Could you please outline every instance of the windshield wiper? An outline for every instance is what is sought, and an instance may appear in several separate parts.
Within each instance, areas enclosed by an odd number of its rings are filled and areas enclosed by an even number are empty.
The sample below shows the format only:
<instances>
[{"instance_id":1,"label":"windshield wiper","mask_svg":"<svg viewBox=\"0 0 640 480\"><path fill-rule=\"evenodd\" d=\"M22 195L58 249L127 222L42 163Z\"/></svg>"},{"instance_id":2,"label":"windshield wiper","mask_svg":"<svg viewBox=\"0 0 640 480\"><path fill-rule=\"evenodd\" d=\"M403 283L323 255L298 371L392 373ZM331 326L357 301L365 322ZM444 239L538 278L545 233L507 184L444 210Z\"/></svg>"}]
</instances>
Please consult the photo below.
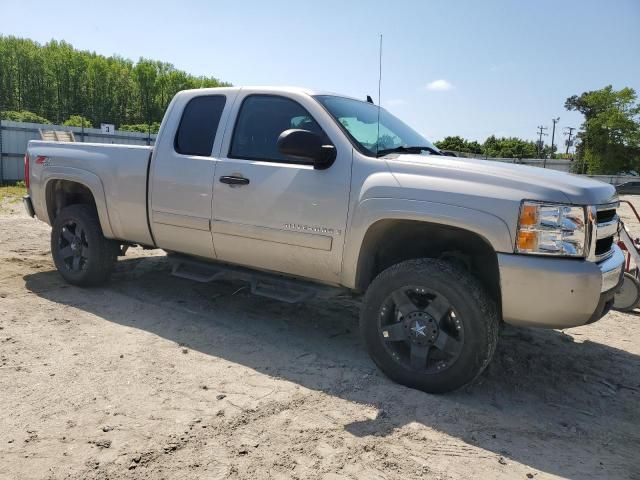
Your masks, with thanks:
<instances>
[{"instance_id":1,"label":"windshield wiper","mask_svg":"<svg viewBox=\"0 0 640 480\"><path fill-rule=\"evenodd\" d=\"M384 156L393 153L409 153L418 154L426 151L432 154L437 155L442 155L440 152L431 147L427 146L409 146L407 147L401 146L393 148L387 149L382 149L377 152L378 157Z\"/></svg>"}]
</instances>

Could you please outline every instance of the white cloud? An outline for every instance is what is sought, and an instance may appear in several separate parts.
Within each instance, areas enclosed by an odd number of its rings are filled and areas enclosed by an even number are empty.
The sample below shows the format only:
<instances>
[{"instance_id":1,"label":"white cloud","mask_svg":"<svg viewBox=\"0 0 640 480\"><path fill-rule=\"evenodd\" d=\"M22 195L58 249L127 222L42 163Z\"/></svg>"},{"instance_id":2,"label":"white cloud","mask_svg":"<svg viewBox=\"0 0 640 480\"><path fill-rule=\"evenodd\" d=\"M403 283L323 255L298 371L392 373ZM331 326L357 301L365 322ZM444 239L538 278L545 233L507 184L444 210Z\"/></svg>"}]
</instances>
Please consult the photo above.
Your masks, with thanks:
<instances>
[{"instance_id":1,"label":"white cloud","mask_svg":"<svg viewBox=\"0 0 640 480\"><path fill-rule=\"evenodd\" d=\"M396 98L397 99L390 99L383 102L386 105L390 107L392 107L404 105L406 104L406 101L405 100Z\"/></svg>"},{"instance_id":2,"label":"white cloud","mask_svg":"<svg viewBox=\"0 0 640 480\"><path fill-rule=\"evenodd\" d=\"M447 91L453 89L454 87L451 83L444 79L439 79L431 82L426 85L426 89L428 90L435 91Z\"/></svg>"}]
</instances>

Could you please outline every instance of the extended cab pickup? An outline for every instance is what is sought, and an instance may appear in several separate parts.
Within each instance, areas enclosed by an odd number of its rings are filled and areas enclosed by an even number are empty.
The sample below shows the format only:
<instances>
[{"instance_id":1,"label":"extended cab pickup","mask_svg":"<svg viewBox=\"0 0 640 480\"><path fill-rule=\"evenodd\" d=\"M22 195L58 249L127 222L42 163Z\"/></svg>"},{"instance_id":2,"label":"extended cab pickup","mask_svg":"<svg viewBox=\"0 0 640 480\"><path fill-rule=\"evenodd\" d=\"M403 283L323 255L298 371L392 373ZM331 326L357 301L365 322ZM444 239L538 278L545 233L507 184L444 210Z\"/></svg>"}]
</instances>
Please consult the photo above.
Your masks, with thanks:
<instances>
[{"instance_id":1,"label":"extended cab pickup","mask_svg":"<svg viewBox=\"0 0 640 480\"><path fill-rule=\"evenodd\" d=\"M608 312L622 277L623 257L614 240L618 225L616 192L612 186L583 177L531 167L444 156L431 143L384 109L352 98L292 88L221 88L182 91L169 104L154 147L30 141L25 157L25 175L29 190L24 204L31 215L52 225L51 249L56 268L69 283L88 286L106 282L118 257L132 244L167 250L175 275L205 281L231 274L250 280L254 292L293 302L338 287L364 294L360 328L374 362L395 381L431 392L445 392L466 384L482 372L495 352L499 323L564 329L596 321Z\"/></svg>"}]
</instances>

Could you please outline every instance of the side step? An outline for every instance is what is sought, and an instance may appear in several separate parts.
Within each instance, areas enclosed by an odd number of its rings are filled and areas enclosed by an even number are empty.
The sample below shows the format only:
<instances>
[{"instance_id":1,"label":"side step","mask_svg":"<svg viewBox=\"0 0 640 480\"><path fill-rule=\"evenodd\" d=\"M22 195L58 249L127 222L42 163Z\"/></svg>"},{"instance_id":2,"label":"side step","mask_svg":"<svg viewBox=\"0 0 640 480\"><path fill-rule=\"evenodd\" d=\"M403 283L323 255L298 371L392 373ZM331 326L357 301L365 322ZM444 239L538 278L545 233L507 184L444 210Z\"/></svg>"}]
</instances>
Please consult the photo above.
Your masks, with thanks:
<instances>
[{"instance_id":1,"label":"side step","mask_svg":"<svg viewBox=\"0 0 640 480\"><path fill-rule=\"evenodd\" d=\"M208 262L176 254L169 254L167 258L172 267L171 275L178 277L203 283L221 280L234 281L241 281L249 283L252 294L261 296L289 303L296 303L306 301L312 298L328 299L347 293L346 289L319 284L309 281L286 277L282 275L249 269L244 267Z\"/></svg>"}]
</instances>

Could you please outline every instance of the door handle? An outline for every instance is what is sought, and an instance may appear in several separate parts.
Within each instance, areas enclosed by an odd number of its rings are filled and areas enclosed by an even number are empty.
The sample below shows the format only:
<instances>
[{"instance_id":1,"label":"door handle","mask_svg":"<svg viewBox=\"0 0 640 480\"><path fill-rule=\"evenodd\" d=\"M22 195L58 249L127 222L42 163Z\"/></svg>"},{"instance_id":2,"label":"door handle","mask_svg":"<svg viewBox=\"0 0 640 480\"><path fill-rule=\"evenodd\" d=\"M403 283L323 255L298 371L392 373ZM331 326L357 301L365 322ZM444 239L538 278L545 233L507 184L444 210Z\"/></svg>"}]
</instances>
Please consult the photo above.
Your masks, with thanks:
<instances>
[{"instance_id":1,"label":"door handle","mask_svg":"<svg viewBox=\"0 0 640 480\"><path fill-rule=\"evenodd\" d=\"M250 181L248 178L236 176L221 176L219 179L220 182L225 184L232 185L246 185L250 183Z\"/></svg>"}]
</instances>

